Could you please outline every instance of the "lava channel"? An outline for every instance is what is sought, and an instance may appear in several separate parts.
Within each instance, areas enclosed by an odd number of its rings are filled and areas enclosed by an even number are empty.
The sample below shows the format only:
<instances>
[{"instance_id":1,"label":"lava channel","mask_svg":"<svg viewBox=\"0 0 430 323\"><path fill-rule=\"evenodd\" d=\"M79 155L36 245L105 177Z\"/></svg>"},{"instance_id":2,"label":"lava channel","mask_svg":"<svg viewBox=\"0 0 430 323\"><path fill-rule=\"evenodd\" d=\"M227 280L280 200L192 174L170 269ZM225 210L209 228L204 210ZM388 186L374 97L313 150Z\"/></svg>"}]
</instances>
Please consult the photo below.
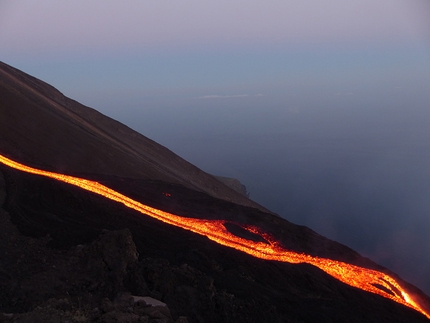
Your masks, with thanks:
<instances>
[{"instance_id":1,"label":"lava channel","mask_svg":"<svg viewBox=\"0 0 430 323\"><path fill-rule=\"evenodd\" d=\"M294 252L283 248L274 237L255 226L234 223L235 226L239 226L246 231L262 238L260 239L249 239L232 234L227 228L231 222L224 220L207 220L183 217L159 210L143 204L97 182L62 174L41 170L27 166L0 155L0 162L8 166L21 171L54 179L70 184L95 193L122 204L143 214L164 222L204 236L217 243L243 252L258 258L296 264L307 263L317 267L345 284L379 295L409 307L421 313L430 319L430 315L406 292L394 278L382 272L353 265L347 263Z\"/></svg>"}]
</instances>

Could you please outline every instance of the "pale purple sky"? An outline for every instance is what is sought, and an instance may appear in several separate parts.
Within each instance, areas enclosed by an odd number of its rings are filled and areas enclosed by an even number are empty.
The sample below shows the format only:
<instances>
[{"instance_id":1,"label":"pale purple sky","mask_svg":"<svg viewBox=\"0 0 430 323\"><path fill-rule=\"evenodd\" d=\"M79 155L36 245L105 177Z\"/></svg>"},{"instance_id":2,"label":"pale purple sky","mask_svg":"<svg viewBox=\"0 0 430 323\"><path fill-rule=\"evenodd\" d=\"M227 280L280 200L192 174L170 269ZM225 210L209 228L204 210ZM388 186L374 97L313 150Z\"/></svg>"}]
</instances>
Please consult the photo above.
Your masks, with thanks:
<instances>
[{"instance_id":1,"label":"pale purple sky","mask_svg":"<svg viewBox=\"0 0 430 323\"><path fill-rule=\"evenodd\" d=\"M137 0L117 1L95 0L83 1L33 0L1 0L0 5L0 55L4 56L30 54L49 54L53 53L105 51L122 49L126 50L167 49L230 46L281 46L285 45L310 46L328 45L332 46L349 45L362 46L401 43L430 42L430 3L426 0L358 0L354 1L336 0L293 0L249 0L245 1L233 0L204 1L196 0L173 1L169 0L153 0L145 1Z\"/></svg>"},{"instance_id":2,"label":"pale purple sky","mask_svg":"<svg viewBox=\"0 0 430 323\"><path fill-rule=\"evenodd\" d=\"M132 0L122 1L90 0L85 1L31 0L0 0L0 60L22 69L55 85L69 95L100 108L91 96L103 96L130 97L142 94L151 95L156 92L162 96L172 90L190 97L212 95L227 96L247 94L252 95L261 94L267 86L283 87L287 84L305 78L304 83L324 83L329 74L341 84L346 84L345 79L375 79L358 71L368 70L393 80L393 68L409 74L421 73L430 55L430 2L426 0L358 0L354 1L336 0L278 0L256 1L223 0L215 1L185 0L181 1L159 0ZM311 81L307 75L314 73Z\"/></svg>"}]
</instances>

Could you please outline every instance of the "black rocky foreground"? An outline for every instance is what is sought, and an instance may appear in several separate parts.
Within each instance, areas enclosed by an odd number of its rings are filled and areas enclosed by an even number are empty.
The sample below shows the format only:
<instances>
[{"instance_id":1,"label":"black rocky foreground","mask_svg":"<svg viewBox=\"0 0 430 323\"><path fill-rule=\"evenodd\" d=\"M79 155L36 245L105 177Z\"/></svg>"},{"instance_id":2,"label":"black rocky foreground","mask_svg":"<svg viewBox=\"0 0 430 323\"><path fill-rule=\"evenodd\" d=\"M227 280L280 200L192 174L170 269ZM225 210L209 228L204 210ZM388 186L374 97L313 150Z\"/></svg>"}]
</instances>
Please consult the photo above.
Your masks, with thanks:
<instances>
[{"instance_id":1,"label":"black rocky foreground","mask_svg":"<svg viewBox=\"0 0 430 323\"><path fill-rule=\"evenodd\" d=\"M345 285L316 268L307 264L296 265L260 260L214 243L205 238L141 215L109 200L56 181L23 173L0 166L0 173L0 221L2 232L0 239L0 314L0 321L11 322L429 322L426 318L415 311L383 298ZM283 244L296 250L380 269L377 265L346 247L329 240L304 227L298 227L276 216L211 197L176 184L96 175L82 174L106 184L152 206L186 216L233 219L238 222L256 224L280 237ZM168 306L150 306L143 301L137 301L131 296L145 296L164 302Z\"/></svg>"}]
</instances>

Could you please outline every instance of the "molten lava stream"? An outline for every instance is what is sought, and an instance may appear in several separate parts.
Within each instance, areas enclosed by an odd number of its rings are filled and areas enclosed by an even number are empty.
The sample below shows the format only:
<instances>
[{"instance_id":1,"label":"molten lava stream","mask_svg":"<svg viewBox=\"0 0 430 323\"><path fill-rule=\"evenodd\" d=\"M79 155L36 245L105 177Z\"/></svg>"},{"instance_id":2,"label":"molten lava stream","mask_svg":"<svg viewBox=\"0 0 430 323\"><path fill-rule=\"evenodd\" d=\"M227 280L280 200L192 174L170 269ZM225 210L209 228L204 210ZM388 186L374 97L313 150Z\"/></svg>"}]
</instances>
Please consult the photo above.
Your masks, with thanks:
<instances>
[{"instance_id":1,"label":"molten lava stream","mask_svg":"<svg viewBox=\"0 0 430 323\"><path fill-rule=\"evenodd\" d=\"M228 231L224 224L228 222L224 220L206 220L183 217L162 211L143 204L109 188L97 182L66 175L41 170L24 165L0 155L0 162L10 167L29 173L48 177L74 185L121 203L130 208L161 221L204 236L224 246L230 247L261 259L292 263L307 263L315 266L337 279L349 285L384 297L414 309L423 314L430 319L430 314L414 301L395 279L385 273L360 267L339 261L316 257L286 250L269 234L262 231L257 227L248 225L239 225L245 230L261 236L267 242L258 242L239 237ZM381 285L383 288L376 287Z\"/></svg>"}]
</instances>

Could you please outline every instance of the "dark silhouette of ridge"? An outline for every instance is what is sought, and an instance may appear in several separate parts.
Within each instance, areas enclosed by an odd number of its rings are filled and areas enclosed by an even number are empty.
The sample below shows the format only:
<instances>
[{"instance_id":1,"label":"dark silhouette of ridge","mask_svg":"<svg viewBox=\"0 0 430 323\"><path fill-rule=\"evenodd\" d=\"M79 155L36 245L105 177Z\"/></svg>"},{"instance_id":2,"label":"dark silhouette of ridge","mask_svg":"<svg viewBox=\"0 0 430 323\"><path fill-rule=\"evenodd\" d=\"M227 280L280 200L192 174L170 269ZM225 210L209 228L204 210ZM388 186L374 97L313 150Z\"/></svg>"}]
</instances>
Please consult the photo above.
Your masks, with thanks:
<instances>
[{"instance_id":1,"label":"dark silhouette of ridge","mask_svg":"<svg viewBox=\"0 0 430 323\"><path fill-rule=\"evenodd\" d=\"M58 321L87 322L254 322L429 322L427 318L416 311L379 296L345 285L317 268L306 264L297 265L262 260L219 245L203 237L144 216L110 200L57 181L17 171L0 164L0 322L54 322ZM150 206L183 216L208 219L227 219L233 224L226 227L232 233L252 240L258 238L233 223L256 225L274 236L285 248L312 255L341 261L386 272L397 279L429 310L430 299L417 288L403 281L393 273L343 245L328 239L305 227L292 224L219 182L212 176L185 161L164 147L109 118L64 96L51 86L1 62L0 64L0 153L28 165L96 180ZM134 301L130 295L150 297L166 303L167 307L153 307Z\"/></svg>"}]
</instances>

